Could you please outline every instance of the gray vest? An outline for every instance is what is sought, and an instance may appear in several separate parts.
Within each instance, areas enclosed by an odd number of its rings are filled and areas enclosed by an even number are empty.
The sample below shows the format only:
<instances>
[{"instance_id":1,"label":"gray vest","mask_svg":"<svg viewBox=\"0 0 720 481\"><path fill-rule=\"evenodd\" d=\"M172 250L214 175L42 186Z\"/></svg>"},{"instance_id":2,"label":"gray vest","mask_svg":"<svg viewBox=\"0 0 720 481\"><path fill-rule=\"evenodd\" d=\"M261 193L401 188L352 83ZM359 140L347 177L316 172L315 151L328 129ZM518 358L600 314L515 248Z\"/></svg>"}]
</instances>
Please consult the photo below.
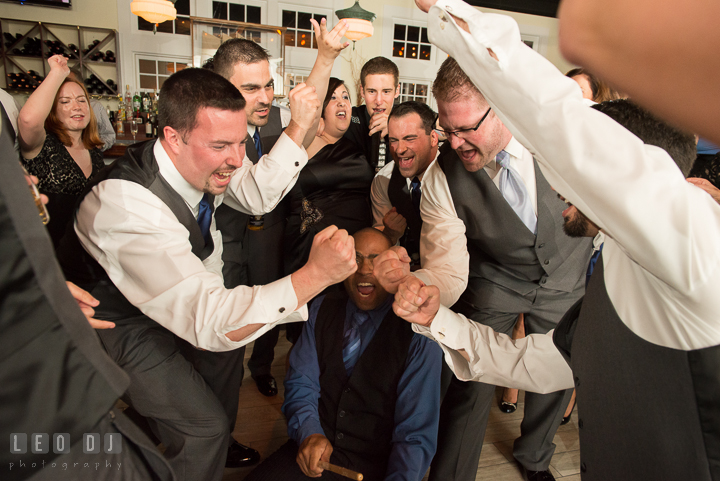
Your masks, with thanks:
<instances>
[{"instance_id":1,"label":"gray vest","mask_svg":"<svg viewBox=\"0 0 720 481\"><path fill-rule=\"evenodd\" d=\"M575 316L566 316L558 327L554 339L560 351L568 359L574 373L578 399L582 481L631 481L644 480L663 481L690 480L695 481L720 480L720 346L690 351L685 351L657 346L637 336L620 319L607 293L603 275L604 268L601 256L589 283L577 322L573 322Z\"/></svg>"},{"instance_id":2,"label":"gray vest","mask_svg":"<svg viewBox=\"0 0 720 481\"><path fill-rule=\"evenodd\" d=\"M562 230L563 219L561 213L566 207L549 185L535 162L538 212L537 235L530 232L504 198L484 169L474 172L468 172L453 150L446 144L442 149L438 164L445 174L458 216L465 223L468 252L470 256L470 270L468 286L462 296L463 300L473 305L478 305L479 292L489 281L524 296L540 287L566 292L571 292L582 285L591 251L591 240L570 238Z\"/></svg>"},{"instance_id":3,"label":"gray vest","mask_svg":"<svg viewBox=\"0 0 720 481\"><path fill-rule=\"evenodd\" d=\"M284 233L285 220L288 214L286 202L281 202L273 211L262 216L262 225L260 229L251 230L248 225L251 217L224 205L219 206L215 215L217 229L221 231L223 239L223 274L226 287L233 288L239 285L264 285L283 277L283 249L282 240ZM260 136L264 155L269 153L283 132L279 107L271 106L268 124L260 128ZM248 135L246 145L246 152L249 159L255 164L260 160L252 138Z\"/></svg>"}]
</instances>

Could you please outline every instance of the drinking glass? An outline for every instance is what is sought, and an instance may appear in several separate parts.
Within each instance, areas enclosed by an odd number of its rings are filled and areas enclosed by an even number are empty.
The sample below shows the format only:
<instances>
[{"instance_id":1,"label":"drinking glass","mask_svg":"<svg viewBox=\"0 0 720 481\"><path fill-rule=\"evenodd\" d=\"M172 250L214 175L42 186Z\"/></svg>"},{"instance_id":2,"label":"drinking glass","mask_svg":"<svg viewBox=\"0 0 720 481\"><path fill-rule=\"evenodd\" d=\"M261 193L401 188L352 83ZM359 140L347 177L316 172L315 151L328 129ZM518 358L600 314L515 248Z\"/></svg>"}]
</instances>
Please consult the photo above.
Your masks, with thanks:
<instances>
[{"instance_id":1,"label":"drinking glass","mask_svg":"<svg viewBox=\"0 0 720 481\"><path fill-rule=\"evenodd\" d=\"M136 137L136 135L138 131L138 128L137 119L132 119L130 127L131 127L131 132L133 136L133 140L135 143Z\"/></svg>"}]
</instances>

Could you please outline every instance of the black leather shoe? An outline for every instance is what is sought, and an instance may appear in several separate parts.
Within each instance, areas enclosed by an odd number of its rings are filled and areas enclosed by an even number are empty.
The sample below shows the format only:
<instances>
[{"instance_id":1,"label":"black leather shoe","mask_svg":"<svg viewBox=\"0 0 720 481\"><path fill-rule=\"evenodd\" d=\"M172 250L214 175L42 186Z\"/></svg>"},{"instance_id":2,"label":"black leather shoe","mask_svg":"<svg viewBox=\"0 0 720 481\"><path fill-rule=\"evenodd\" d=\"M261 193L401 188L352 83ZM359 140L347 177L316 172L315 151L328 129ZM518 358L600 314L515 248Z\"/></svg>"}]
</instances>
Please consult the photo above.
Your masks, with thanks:
<instances>
[{"instance_id":1,"label":"black leather shoe","mask_svg":"<svg viewBox=\"0 0 720 481\"><path fill-rule=\"evenodd\" d=\"M554 477L548 470L542 471L533 471L527 470L523 468L523 476L526 481L555 481Z\"/></svg>"},{"instance_id":2,"label":"black leather shoe","mask_svg":"<svg viewBox=\"0 0 720 481\"><path fill-rule=\"evenodd\" d=\"M270 397L274 396L278 394L278 390L276 381L273 376L268 374L269 375L261 375L254 378L254 380L260 393L266 396Z\"/></svg>"},{"instance_id":3,"label":"black leather shoe","mask_svg":"<svg viewBox=\"0 0 720 481\"><path fill-rule=\"evenodd\" d=\"M499 406L500 411L504 413L512 413L516 411L517 407L517 403L514 403L506 401L501 401L500 405Z\"/></svg>"},{"instance_id":4,"label":"black leather shoe","mask_svg":"<svg viewBox=\"0 0 720 481\"><path fill-rule=\"evenodd\" d=\"M228 454L225 466L227 468L237 468L251 466L255 464L260 460L260 456L259 452L249 447L243 445L232 439L228 449Z\"/></svg>"}]
</instances>

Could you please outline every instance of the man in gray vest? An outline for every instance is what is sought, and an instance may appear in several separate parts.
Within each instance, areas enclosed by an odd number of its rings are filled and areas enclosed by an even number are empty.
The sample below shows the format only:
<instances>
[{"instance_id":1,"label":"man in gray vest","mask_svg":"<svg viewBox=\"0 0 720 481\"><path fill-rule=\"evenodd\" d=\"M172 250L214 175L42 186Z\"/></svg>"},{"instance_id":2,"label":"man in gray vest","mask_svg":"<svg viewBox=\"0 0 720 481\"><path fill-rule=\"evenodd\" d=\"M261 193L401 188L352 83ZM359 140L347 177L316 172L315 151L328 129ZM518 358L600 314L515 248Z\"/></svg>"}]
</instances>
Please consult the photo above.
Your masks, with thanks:
<instances>
[{"instance_id":1,"label":"man in gray vest","mask_svg":"<svg viewBox=\"0 0 720 481\"><path fill-rule=\"evenodd\" d=\"M522 42L516 22L507 16L487 15L458 0L418 1L427 12L431 40L457 60L509 128L532 150L552 186L606 234L603 251L592 276L576 323L562 321L552 335L531 335L525 340L512 341L437 305L432 286L409 290L400 286L398 311L442 343L448 362L460 379L507 383L513 386L542 393L577 386L581 453L580 466L582 480L710 480L719 478L720 438L717 421L720 391L717 374L720 356L720 295L720 207L707 193L688 183L666 151L646 144L615 121L584 105L579 87ZM691 144L685 148L689 160L693 156ZM558 354L555 344L570 362Z\"/></svg>"},{"instance_id":2,"label":"man in gray vest","mask_svg":"<svg viewBox=\"0 0 720 481\"><path fill-rule=\"evenodd\" d=\"M519 314L523 312L527 333L545 333L554 327L563 315L584 293L585 272L591 253L590 240L568 238L563 232L560 214L566 207L546 181L529 151L514 137L452 58L442 64L432 88L439 107L439 121L448 140L437 162L426 171L421 206L423 224L421 242L422 269L414 273L413 283L439 286L442 304L502 333L510 334ZM495 387L491 384L463 382L452 376L442 407L438 451L431 470L431 480L474 480ZM524 417L520 437L515 441L513 455L523 467L526 480L554 480L548 469L555 448L552 439L572 393L568 391L542 395L526 392ZM410 273L408 265L400 261L396 252L390 251L378 261L379 279L394 293L397 289L397 281Z\"/></svg>"},{"instance_id":3,"label":"man in gray vest","mask_svg":"<svg viewBox=\"0 0 720 481\"><path fill-rule=\"evenodd\" d=\"M246 152L249 160L256 164L264 153L269 153L290 121L290 113L288 109L272 105L275 85L270 69L269 54L265 49L253 41L244 39L232 39L223 43L218 49L212 60L212 69L230 81L242 94L246 101L247 131ZM223 271L226 287L233 288L239 285L261 285L276 281L284 276L283 255L283 239L288 211L286 202L280 202L272 211L264 215L248 216L226 206L220 206L216 214L218 229L222 232L224 248L223 255ZM318 50L316 64L304 84L315 87L318 98L324 98L334 60L348 43L343 43L342 38L346 28L341 20L329 33L324 18L320 25L312 19ZM276 382L270 371L278 336L278 329L273 329L256 340L248 366L260 392L268 397L278 393ZM314 124L302 142L306 148L313 140L320 116L319 112ZM236 354L239 376L242 380L243 351Z\"/></svg>"},{"instance_id":4,"label":"man in gray vest","mask_svg":"<svg viewBox=\"0 0 720 481\"><path fill-rule=\"evenodd\" d=\"M318 297L311 305L308 321L289 358L290 366L285 381L285 400L283 411L288 419L288 434L291 439L250 474L246 481L299 481L322 475L322 479L337 481L345 479L318 466L320 460L359 472L368 480L419 481L426 472L436 448L440 398L439 378L441 369L440 349L425 337L413 333L409 325L391 312L392 299L371 274L375 257L391 246L390 239L375 228L365 228L354 234L358 270L344 281L345 292Z\"/></svg>"},{"instance_id":5,"label":"man in gray vest","mask_svg":"<svg viewBox=\"0 0 720 481\"><path fill-rule=\"evenodd\" d=\"M396 243L399 241L412 259L412 267L420 268L419 246L422 221L420 214L420 201L422 189L422 179L426 170L438 155L438 137L434 129L436 118L435 112L425 104L414 101L408 101L394 107L388 118L388 137L393 161L380 170L373 181L371 189L371 197L374 221L374 227L380 229Z\"/></svg>"},{"instance_id":6,"label":"man in gray vest","mask_svg":"<svg viewBox=\"0 0 720 481\"><path fill-rule=\"evenodd\" d=\"M180 480L218 480L222 476L229 440L228 414L215 393L216 386L204 380L208 366L195 363L194 348L225 352L242 346L286 319L294 311L306 318L305 303L328 285L336 283L354 270L352 241L344 231L328 229L317 236L307 265L292 275L264 286L224 288L221 270L221 237L213 221L213 211L222 201L253 215L271 211L293 184L308 158L301 145L320 105L313 88L300 86L290 93L291 122L272 150L255 165L244 162L245 102L238 90L221 76L203 69L185 69L168 78L163 86L159 108L160 139L136 145L94 181L79 205L74 231L64 239L59 254L68 278L100 300L95 317L116 322L115 328L98 332L108 352L132 378L126 399L143 416L150 419L153 430L166 447L165 455Z\"/></svg>"}]
</instances>

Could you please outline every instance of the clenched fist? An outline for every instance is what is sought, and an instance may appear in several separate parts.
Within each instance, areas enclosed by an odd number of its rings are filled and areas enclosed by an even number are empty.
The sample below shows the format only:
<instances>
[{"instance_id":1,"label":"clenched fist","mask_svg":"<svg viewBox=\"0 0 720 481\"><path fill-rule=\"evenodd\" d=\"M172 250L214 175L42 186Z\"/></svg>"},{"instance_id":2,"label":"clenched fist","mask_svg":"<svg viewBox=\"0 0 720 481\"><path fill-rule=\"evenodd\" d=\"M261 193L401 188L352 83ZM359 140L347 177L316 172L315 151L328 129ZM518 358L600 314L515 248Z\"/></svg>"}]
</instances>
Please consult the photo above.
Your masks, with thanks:
<instances>
[{"instance_id":1,"label":"clenched fist","mask_svg":"<svg viewBox=\"0 0 720 481\"><path fill-rule=\"evenodd\" d=\"M307 86L305 83L300 83L294 89L290 91L289 96L291 115L291 120L300 128L305 131L309 130L313 125L316 115L322 104L317 95L314 87Z\"/></svg>"},{"instance_id":2,"label":"clenched fist","mask_svg":"<svg viewBox=\"0 0 720 481\"><path fill-rule=\"evenodd\" d=\"M418 279L410 275L406 280L401 283L398 288L393 305L394 312L400 317L409 322L425 326L429 326L437 313L440 305L440 290L435 286L428 286Z\"/></svg>"},{"instance_id":3,"label":"clenched fist","mask_svg":"<svg viewBox=\"0 0 720 481\"><path fill-rule=\"evenodd\" d=\"M404 248L395 246L377 256L373 264L373 274L388 293L393 294L397 292L398 286L406 277L410 276L410 265L411 259Z\"/></svg>"},{"instance_id":4,"label":"clenched fist","mask_svg":"<svg viewBox=\"0 0 720 481\"><path fill-rule=\"evenodd\" d=\"M340 230L335 226L329 226L315 236L307 264L318 280L329 286L343 281L357 270L356 256L354 240L345 230Z\"/></svg>"}]
</instances>

